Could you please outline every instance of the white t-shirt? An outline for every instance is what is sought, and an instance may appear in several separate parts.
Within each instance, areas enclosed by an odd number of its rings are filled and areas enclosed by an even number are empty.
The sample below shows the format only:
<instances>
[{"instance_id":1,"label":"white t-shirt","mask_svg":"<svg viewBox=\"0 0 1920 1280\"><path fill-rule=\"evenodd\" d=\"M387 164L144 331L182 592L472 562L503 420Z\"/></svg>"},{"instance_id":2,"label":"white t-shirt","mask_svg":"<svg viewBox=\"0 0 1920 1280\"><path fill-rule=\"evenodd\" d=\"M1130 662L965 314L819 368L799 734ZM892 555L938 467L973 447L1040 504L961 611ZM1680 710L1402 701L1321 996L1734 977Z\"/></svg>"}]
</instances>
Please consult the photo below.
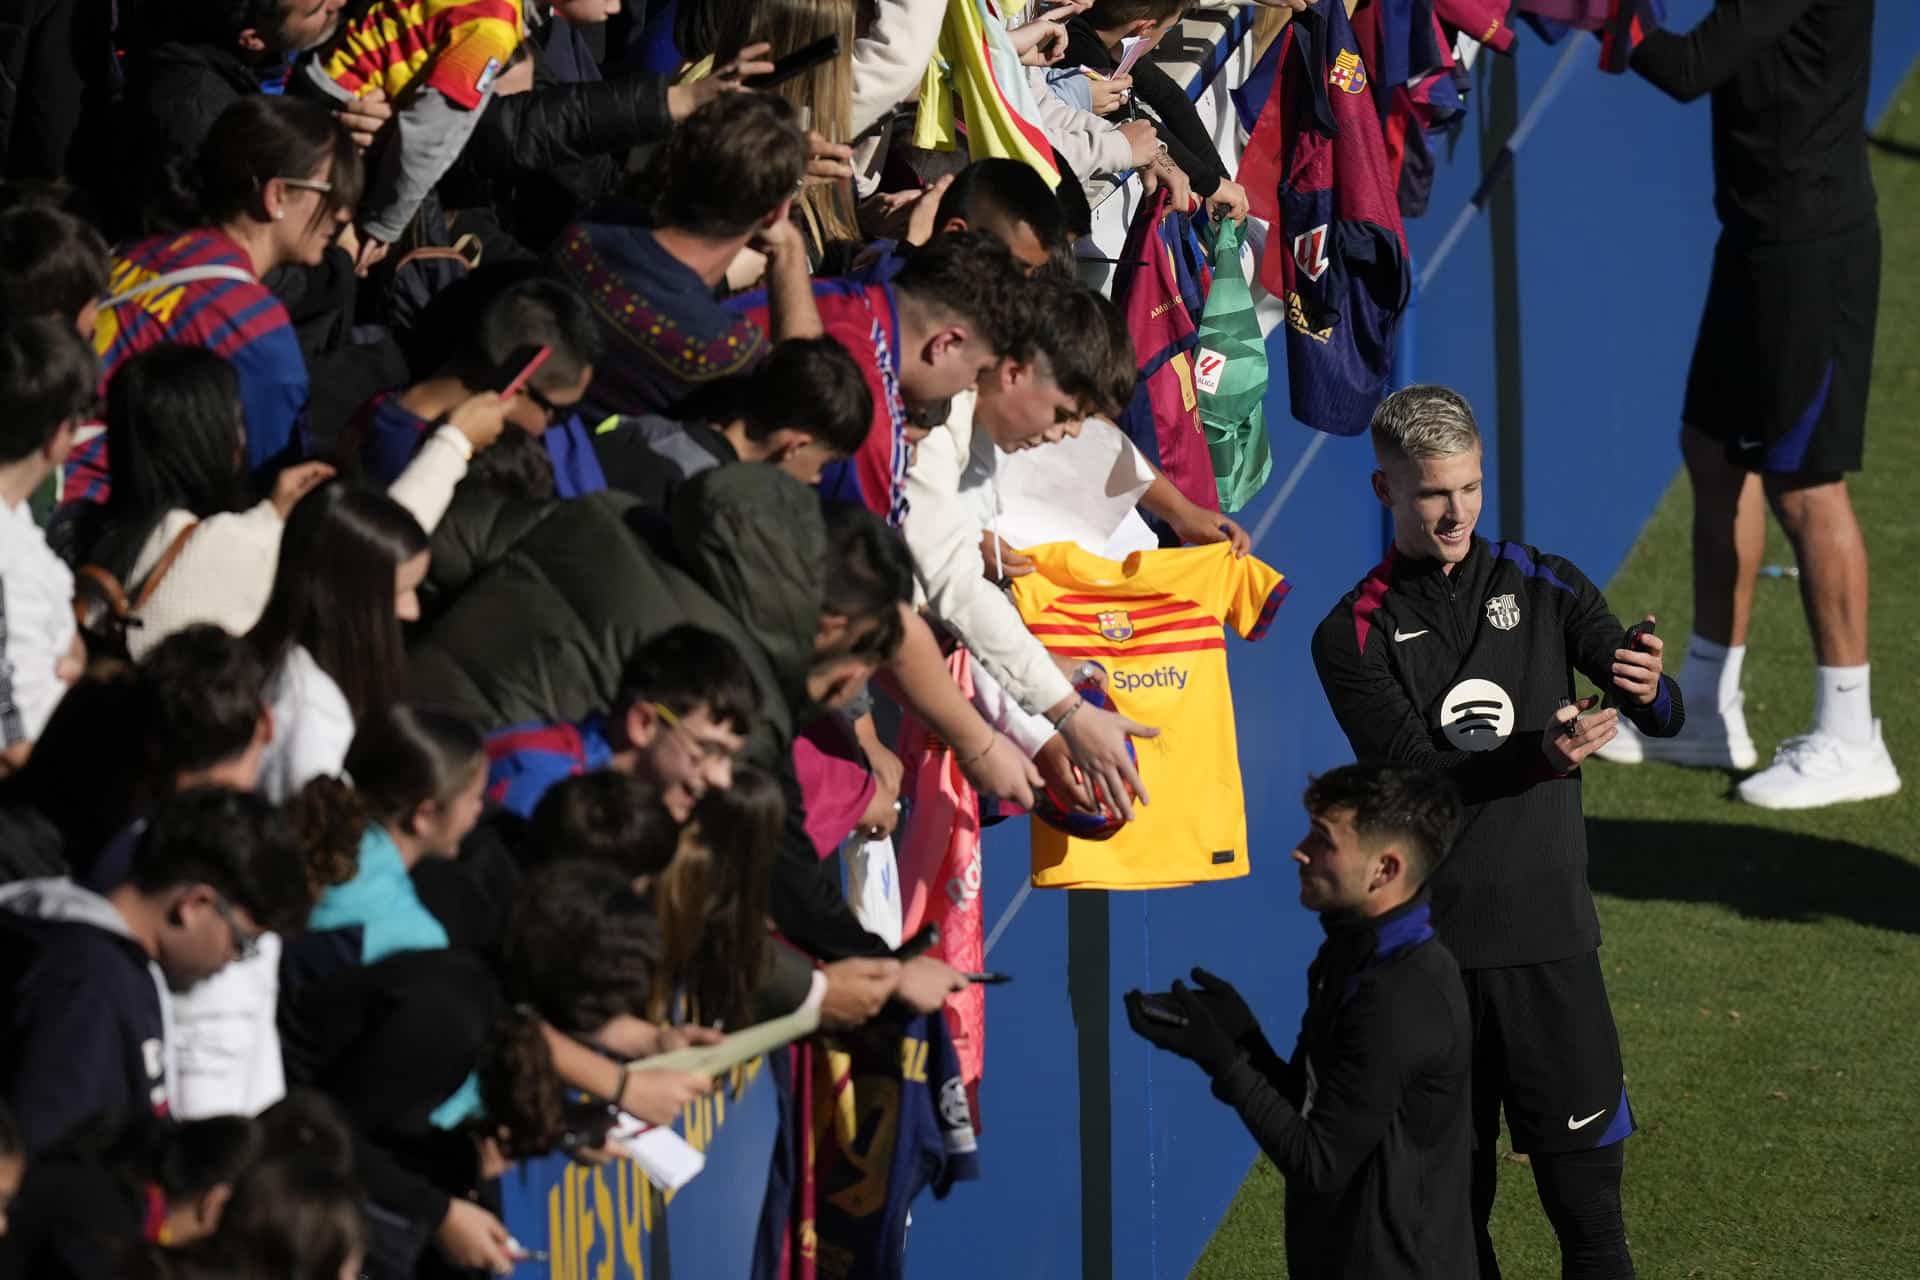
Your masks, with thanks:
<instances>
[{"instance_id":1,"label":"white t-shirt","mask_svg":"<svg viewBox=\"0 0 1920 1280\"><path fill-rule=\"evenodd\" d=\"M0 649L0 713L0 746L37 739L68 686L56 673L57 664L70 653L78 629L72 610L74 587L72 574L47 545L26 501L9 509L0 503L0 615L4 620L4 647Z\"/></svg>"}]
</instances>

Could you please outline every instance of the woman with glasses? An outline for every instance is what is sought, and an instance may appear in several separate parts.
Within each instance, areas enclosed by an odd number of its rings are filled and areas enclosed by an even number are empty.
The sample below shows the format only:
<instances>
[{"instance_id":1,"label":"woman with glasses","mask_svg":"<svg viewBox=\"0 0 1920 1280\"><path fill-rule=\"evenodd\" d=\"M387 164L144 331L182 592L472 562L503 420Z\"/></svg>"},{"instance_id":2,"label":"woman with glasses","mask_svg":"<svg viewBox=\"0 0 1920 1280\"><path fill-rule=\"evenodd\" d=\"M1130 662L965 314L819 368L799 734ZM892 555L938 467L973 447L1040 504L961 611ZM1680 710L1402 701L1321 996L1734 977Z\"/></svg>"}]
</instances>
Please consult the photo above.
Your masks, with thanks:
<instances>
[{"instance_id":1,"label":"woman with glasses","mask_svg":"<svg viewBox=\"0 0 1920 1280\"><path fill-rule=\"evenodd\" d=\"M165 341L207 347L228 360L236 371L246 430L246 468L265 475L299 457L310 388L306 365L289 313L261 281L278 266L317 265L351 217L363 184L361 162L345 128L320 104L258 94L238 101L219 116L189 172L177 175L179 189L163 220L180 229L131 242L117 251L93 339L102 360L103 386L133 355ZM76 448L66 471L65 499L105 502L111 481L107 440L98 436Z\"/></svg>"}]
</instances>

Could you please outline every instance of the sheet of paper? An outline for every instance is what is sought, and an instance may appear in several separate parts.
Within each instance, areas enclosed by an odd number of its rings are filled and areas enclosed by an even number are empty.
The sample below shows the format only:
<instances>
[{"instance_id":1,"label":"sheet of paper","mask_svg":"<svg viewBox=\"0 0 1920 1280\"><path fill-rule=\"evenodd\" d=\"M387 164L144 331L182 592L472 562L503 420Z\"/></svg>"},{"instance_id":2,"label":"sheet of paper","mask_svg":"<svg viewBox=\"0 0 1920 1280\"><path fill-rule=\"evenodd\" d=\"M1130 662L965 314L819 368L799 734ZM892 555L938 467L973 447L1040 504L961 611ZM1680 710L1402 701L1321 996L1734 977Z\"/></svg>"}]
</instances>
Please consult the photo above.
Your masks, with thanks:
<instances>
[{"instance_id":1,"label":"sheet of paper","mask_svg":"<svg viewBox=\"0 0 1920 1280\"><path fill-rule=\"evenodd\" d=\"M670 1127L647 1125L633 1117L623 1115L620 1124L609 1133L608 1145L634 1162L655 1186L669 1192L680 1190L704 1169L705 1157Z\"/></svg>"},{"instance_id":2,"label":"sheet of paper","mask_svg":"<svg viewBox=\"0 0 1920 1280\"><path fill-rule=\"evenodd\" d=\"M1114 78L1128 76L1139 58L1152 49L1152 45L1142 37L1131 37L1122 41L1123 55L1113 74Z\"/></svg>"},{"instance_id":3,"label":"sheet of paper","mask_svg":"<svg viewBox=\"0 0 1920 1280\"><path fill-rule=\"evenodd\" d=\"M1069 541L1096 555L1121 561L1133 550L1153 549L1158 543L1134 509L1154 478L1142 455L1119 429L1102 420L1089 420L1078 437L999 457L996 475L999 503L998 532L1014 548Z\"/></svg>"},{"instance_id":4,"label":"sheet of paper","mask_svg":"<svg viewBox=\"0 0 1920 1280\"><path fill-rule=\"evenodd\" d=\"M699 1074L716 1075L810 1034L818 1028L820 1020L818 1002L811 999L791 1013L732 1033L716 1044L695 1046L634 1061L627 1064L629 1070L673 1070Z\"/></svg>"}]
</instances>

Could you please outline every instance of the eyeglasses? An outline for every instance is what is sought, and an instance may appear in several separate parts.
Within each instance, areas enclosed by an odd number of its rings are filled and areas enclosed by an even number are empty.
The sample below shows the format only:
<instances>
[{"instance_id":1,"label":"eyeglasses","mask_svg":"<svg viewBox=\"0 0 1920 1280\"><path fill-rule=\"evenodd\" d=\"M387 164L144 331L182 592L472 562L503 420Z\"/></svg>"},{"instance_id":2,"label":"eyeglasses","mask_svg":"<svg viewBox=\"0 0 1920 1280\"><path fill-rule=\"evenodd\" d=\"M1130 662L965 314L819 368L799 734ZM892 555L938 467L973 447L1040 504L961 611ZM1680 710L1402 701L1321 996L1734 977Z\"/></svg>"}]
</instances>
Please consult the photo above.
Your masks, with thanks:
<instances>
[{"instance_id":1,"label":"eyeglasses","mask_svg":"<svg viewBox=\"0 0 1920 1280\"><path fill-rule=\"evenodd\" d=\"M286 177L279 177L275 179L292 188L326 194L331 194L335 187L331 181Z\"/></svg>"},{"instance_id":2,"label":"eyeglasses","mask_svg":"<svg viewBox=\"0 0 1920 1280\"><path fill-rule=\"evenodd\" d=\"M697 757L704 762L717 763L733 761L736 751L725 744L713 741L704 741L694 736L690 728L686 734L686 739L692 746ZM681 716L660 702L650 701L648 705L670 730L685 728Z\"/></svg>"},{"instance_id":3,"label":"eyeglasses","mask_svg":"<svg viewBox=\"0 0 1920 1280\"><path fill-rule=\"evenodd\" d=\"M557 405L530 383L521 387L521 393L545 414L548 424L551 425L561 417L562 407Z\"/></svg>"},{"instance_id":4,"label":"eyeglasses","mask_svg":"<svg viewBox=\"0 0 1920 1280\"><path fill-rule=\"evenodd\" d=\"M214 910L229 929L236 958L241 961L251 960L259 953L261 932L249 930L240 921L232 905L221 895L216 894L212 902Z\"/></svg>"}]
</instances>

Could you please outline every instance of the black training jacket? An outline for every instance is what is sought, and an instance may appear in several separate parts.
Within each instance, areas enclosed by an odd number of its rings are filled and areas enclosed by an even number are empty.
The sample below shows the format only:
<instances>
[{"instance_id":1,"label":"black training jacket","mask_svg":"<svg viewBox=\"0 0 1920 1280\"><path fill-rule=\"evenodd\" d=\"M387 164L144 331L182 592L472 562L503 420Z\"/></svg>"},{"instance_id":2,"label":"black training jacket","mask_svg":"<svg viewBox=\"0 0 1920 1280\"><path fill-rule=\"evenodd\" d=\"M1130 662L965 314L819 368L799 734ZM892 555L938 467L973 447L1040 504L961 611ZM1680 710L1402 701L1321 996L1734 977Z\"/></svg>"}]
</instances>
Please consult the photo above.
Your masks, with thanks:
<instances>
[{"instance_id":1,"label":"black training jacket","mask_svg":"<svg viewBox=\"0 0 1920 1280\"><path fill-rule=\"evenodd\" d=\"M1473 1280L1478 1267L1469 1206L1471 1024L1459 968L1431 928L1429 904L1423 896L1380 918L1343 922L1322 920L1328 935L1308 972L1309 998L1293 1060L1281 1062L1257 1031L1242 1043L1248 1052L1215 1078L1213 1092L1235 1109L1286 1180L1286 1252L1290 1280Z\"/></svg>"},{"instance_id":2,"label":"black training jacket","mask_svg":"<svg viewBox=\"0 0 1920 1280\"><path fill-rule=\"evenodd\" d=\"M1601 939L1587 880L1587 852L1579 773L1553 775L1541 749L1546 724L1574 690L1576 668L1602 690L1612 690L1611 667L1626 632L1597 588L1567 560L1515 542L1491 543L1476 536L1466 558L1448 575L1435 560L1414 560L1393 552L1335 606L1316 631L1312 645L1315 665L1333 711L1360 761L1427 768L1447 773L1460 788L1468 809L1463 830L1432 882L1434 926L1464 969L1550 962L1594 949ZM1627 710L1633 725L1652 737L1677 735L1685 717L1678 687L1666 677L1654 704Z\"/></svg>"}]
</instances>

